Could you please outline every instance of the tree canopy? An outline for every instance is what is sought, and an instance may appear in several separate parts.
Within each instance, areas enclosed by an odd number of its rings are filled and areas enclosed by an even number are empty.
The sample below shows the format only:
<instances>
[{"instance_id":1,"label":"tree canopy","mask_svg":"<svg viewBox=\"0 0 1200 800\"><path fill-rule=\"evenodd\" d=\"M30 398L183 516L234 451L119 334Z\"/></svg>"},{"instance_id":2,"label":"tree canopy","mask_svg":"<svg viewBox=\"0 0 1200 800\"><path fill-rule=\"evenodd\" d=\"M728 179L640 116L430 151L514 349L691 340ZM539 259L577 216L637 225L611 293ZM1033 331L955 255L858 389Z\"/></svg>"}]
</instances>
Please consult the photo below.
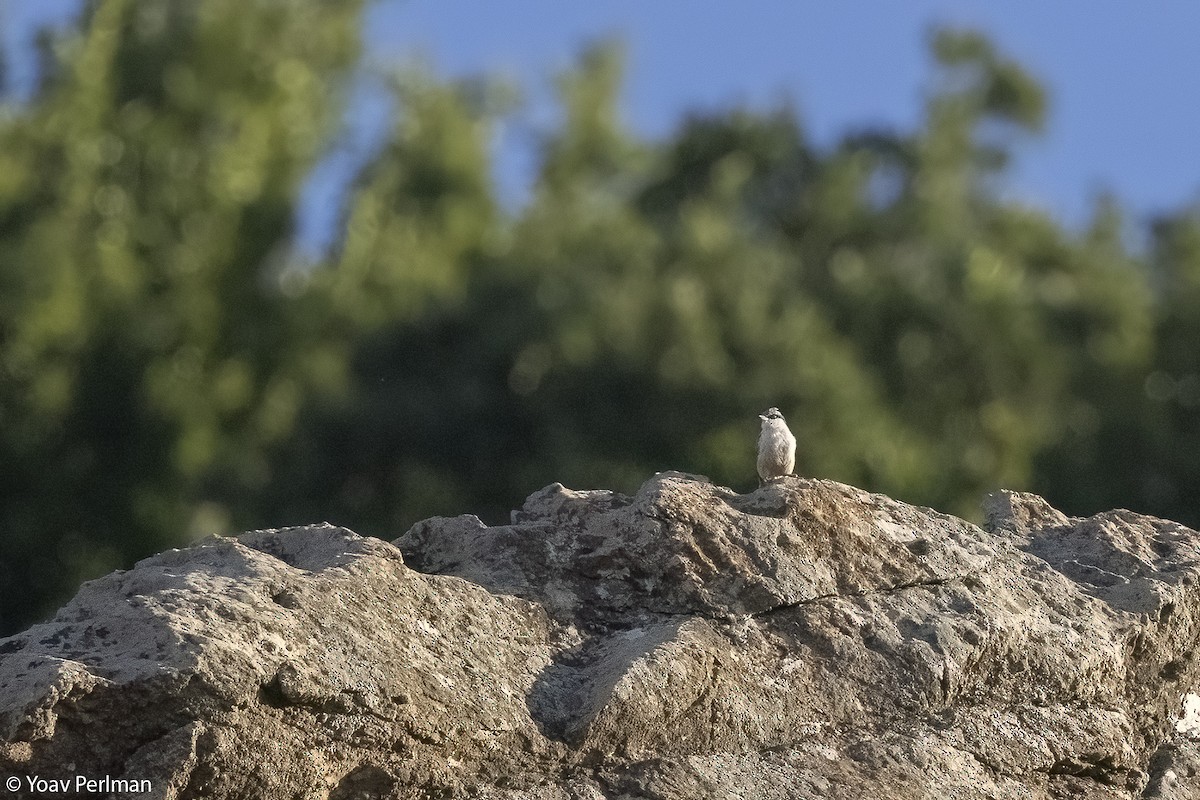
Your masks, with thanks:
<instances>
[{"instance_id":1,"label":"tree canopy","mask_svg":"<svg viewBox=\"0 0 1200 800\"><path fill-rule=\"evenodd\" d=\"M495 521L545 483L630 490L659 469L701 473L740 490L753 487L757 411L779 405L800 441L797 469L973 518L983 494L1000 487L1035 490L1072 514L1122 506L1200 524L1200 234L1200 207L1145 222L1146 247L1132 248L1118 197L1100 198L1087 230L1073 231L1042 211L1004 198L1001 185L1016 143L1044 127L1048 102L1037 80L976 32L943 30L932 36L930 91L917 129L849 131L832 148L813 145L793 108L736 108L689 116L661 140L639 137L620 123L621 48L596 44L556 81L562 117L540 144L538 173L527 205L507 208L492 185L494 127L521 108L487 76L460 84L407 68L386 76L397 109L390 131L344 197L337 243L313 262L294 250L296 208L304 180L344 134L339 123L360 64L358 0L163 0L94 0L75 29L45 38L40 88L28 102L7 101L0 116L0 612L0 635L49 612L82 580L204 535L325 519L389 539L423 516L472 512Z\"/></svg>"}]
</instances>

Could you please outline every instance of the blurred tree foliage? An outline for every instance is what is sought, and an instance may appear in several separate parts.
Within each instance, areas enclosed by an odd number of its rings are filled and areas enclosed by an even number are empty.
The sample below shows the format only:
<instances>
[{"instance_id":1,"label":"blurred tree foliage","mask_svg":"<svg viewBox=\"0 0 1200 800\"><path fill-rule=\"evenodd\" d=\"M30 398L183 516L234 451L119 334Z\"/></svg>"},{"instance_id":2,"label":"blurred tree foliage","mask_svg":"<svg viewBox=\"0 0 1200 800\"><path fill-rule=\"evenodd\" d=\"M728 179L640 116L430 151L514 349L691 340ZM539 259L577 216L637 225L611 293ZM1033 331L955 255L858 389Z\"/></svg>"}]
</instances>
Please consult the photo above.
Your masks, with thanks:
<instances>
[{"instance_id":1,"label":"blurred tree foliage","mask_svg":"<svg viewBox=\"0 0 1200 800\"><path fill-rule=\"evenodd\" d=\"M531 491L550 482L631 490L655 470L686 469L743 490L754 486L755 412L778 404L801 440L798 472L837 479L972 517L982 493L1000 486L1035 489L1074 514L1120 505L1200 523L1200 354L1200 208L1154 220L1143 253L1126 246L1129 227L1115 198L1102 199L1086 232L1068 231L1044 213L1002 198L1001 182L1015 142L1041 129L1047 104L1038 83L978 34L942 31L930 42L936 69L918 130L851 133L830 149L813 146L794 112L733 110L689 118L665 141L642 141L621 126L617 107L624 59L614 46L593 47L557 82L562 117L542 141L539 173L528 206L504 210L490 182L492 137L513 99L488 81L454 84L405 70L388 81L398 109L390 134L347 194L338 243L318 264L300 263L291 248L298 190L323 153L336 146L349 81L357 71L362 6L356 0L94 0L74 33L45 40L42 85L29 103L7 103L0 121L0 633L13 630L53 608L80 580L205 534L326 519L389 539L426 514L474 512L496 521Z\"/></svg>"},{"instance_id":2,"label":"blurred tree foliage","mask_svg":"<svg viewBox=\"0 0 1200 800\"><path fill-rule=\"evenodd\" d=\"M225 497L271 491L273 449L294 433L305 398L344 381L343 355L312 334L312 323L278 286L291 238L296 194L340 120L341 86L358 55L358 2L281 3L270 0L151 1L105 0L87 5L78 33L44 46L42 85L29 105L6 108L0 123L0 525L0 626L8 630L61 599L79 581L187 539L190 527L228 524Z\"/></svg>"}]
</instances>

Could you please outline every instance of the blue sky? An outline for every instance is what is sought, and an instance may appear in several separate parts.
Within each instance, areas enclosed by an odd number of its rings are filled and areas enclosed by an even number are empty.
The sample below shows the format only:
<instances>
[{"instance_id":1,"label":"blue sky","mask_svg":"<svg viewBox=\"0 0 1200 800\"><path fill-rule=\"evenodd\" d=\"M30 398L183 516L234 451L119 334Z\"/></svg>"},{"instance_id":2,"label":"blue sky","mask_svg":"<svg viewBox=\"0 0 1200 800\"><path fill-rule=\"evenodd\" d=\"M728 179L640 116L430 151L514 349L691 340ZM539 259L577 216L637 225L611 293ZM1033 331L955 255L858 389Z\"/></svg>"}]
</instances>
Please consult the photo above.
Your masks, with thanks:
<instances>
[{"instance_id":1,"label":"blue sky","mask_svg":"<svg viewBox=\"0 0 1200 800\"><path fill-rule=\"evenodd\" d=\"M1006 193L1047 210L1072 226L1086 222L1096 193L1111 189L1138 220L1200 199L1200 2L1137 3L1114 0L821 0L594 0L586 3L567 0L377 0L368 11L364 33L371 59L406 61L418 55L444 77L499 72L525 86L531 104L523 119L499 136L497 177L505 197L519 203L531 169L533 133L550 122L549 78L591 40L612 35L625 41L629 58L624 107L626 124L643 136L666 136L687 110L720 108L732 104L768 109L788 99L816 143L828 144L850 129L880 125L909 129L919 123L923 96L932 74L926 47L928 31L937 24L976 27L1040 79L1049 91L1050 113L1045 134L1021 145ZM301 216L302 238L312 247L328 239L344 177L386 123L386 109L368 92L359 92L347 123L360 146L324 165L310 183ZM78 0L0 0L0 17L14 81L20 86L29 76L28 50L19 46L34 19L66 19Z\"/></svg>"}]
</instances>

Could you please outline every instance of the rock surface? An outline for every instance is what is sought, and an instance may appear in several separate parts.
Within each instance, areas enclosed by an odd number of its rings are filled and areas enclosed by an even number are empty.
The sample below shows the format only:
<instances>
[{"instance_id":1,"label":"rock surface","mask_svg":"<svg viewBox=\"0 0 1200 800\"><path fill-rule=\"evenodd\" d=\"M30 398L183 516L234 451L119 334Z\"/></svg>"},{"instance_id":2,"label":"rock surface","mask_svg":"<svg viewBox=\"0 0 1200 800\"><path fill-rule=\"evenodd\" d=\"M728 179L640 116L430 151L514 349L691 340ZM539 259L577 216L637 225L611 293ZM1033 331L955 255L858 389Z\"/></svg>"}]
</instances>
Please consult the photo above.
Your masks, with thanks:
<instances>
[{"instance_id":1,"label":"rock surface","mask_svg":"<svg viewBox=\"0 0 1200 800\"><path fill-rule=\"evenodd\" d=\"M1196 651L1200 628L1200 534L1178 524L1122 511L1069 519L1036 496L1003 492L987 499L985 527L828 481L789 478L744 496L692 476L664 472L632 496L549 487L531 496L510 525L489 527L470 516L425 520L391 544L328 525L248 533L166 552L86 585L51 621L0 642L0 781L19 779L15 797L38 797L34 781L86 778L141 782L122 798L490 798L496 800L986 798L1200 798L1200 707Z\"/></svg>"}]
</instances>

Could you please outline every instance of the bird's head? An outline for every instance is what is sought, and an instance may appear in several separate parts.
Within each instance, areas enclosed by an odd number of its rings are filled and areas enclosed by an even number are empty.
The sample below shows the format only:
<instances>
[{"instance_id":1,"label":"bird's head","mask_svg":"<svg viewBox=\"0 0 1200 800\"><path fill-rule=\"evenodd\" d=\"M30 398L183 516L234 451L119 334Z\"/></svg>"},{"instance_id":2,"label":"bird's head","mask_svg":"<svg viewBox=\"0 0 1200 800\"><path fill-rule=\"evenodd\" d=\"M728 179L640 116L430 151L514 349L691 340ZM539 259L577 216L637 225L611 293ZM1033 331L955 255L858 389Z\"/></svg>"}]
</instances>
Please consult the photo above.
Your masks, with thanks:
<instances>
[{"instance_id":1,"label":"bird's head","mask_svg":"<svg viewBox=\"0 0 1200 800\"><path fill-rule=\"evenodd\" d=\"M782 421L785 419L777 407L771 407L758 416L765 422L770 421Z\"/></svg>"}]
</instances>

